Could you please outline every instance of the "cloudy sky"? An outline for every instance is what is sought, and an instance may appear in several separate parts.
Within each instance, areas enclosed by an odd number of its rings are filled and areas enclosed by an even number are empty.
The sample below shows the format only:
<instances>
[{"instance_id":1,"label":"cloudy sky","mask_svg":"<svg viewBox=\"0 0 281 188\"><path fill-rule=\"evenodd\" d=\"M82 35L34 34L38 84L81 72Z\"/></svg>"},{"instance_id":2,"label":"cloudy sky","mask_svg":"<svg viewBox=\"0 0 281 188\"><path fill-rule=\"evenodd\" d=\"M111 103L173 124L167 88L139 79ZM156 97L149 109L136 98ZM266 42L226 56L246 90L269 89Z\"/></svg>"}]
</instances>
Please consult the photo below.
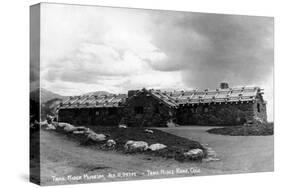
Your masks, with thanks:
<instances>
[{"instance_id":1,"label":"cloudy sky","mask_svg":"<svg viewBox=\"0 0 281 188\"><path fill-rule=\"evenodd\" d=\"M124 93L129 89L152 88L179 89L202 88L217 88L220 82L225 81L231 86L244 86L249 85L259 86L265 89L265 97L269 103L268 108L270 119L272 119L273 91L273 19L266 17L242 16L165 11L113 8L86 6L76 6L53 4L42 4L41 14L41 87L63 95L74 95L98 90L102 90L117 93Z\"/></svg>"}]
</instances>

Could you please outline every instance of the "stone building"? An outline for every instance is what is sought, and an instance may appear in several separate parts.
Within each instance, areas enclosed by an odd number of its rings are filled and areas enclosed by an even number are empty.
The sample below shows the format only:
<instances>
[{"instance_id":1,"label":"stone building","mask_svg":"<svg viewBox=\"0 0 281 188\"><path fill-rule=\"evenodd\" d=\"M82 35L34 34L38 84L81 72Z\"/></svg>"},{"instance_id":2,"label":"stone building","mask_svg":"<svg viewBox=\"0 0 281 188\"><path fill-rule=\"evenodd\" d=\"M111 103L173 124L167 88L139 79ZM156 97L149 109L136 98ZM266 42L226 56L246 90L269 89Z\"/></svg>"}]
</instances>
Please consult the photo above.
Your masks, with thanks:
<instances>
[{"instance_id":1,"label":"stone building","mask_svg":"<svg viewBox=\"0 0 281 188\"><path fill-rule=\"evenodd\" d=\"M94 125L103 125L105 126L118 125L123 115L122 115L124 103L126 99L127 95L123 94L117 95L91 95L75 96L71 97L63 103L60 104L58 112L58 120L61 122L65 122L70 123L76 125L83 125L87 126Z\"/></svg>"},{"instance_id":2,"label":"stone building","mask_svg":"<svg viewBox=\"0 0 281 188\"><path fill-rule=\"evenodd\" d=\"M236 125L258 121L263 122L267 122L266 109L266 103L262 97L263 91L258 87L249 87L229 88L227 83L222 83L219 89L211 90L202 90L178 91L168 92L150 89L134 90L129 91L127 95L80 96L72 97L61 105L59 109L59 121L67 122L79 125L111 125L125 124L129 126L145 127L148 126L159 126L157 127L180 125Z\"/></svg>"},{"instance_id":3,"label":"stone building","mask_svg":"<svg viewBox=\"0 0 281 188\"><path fill-rule=\"evenodd\" d=\"M125 105L124 110L124 117L123 119L125 124L129 126L154 126L161 127L165 126L169 123L171 124L176 121L176 116L177 108L178 104L173 100L165 93L160 92L160 90L151 90L141 89L143 90L131 91L128 92L128 98Z\"/></svg>"},{"instance_id":4,"label":"stone building","mask_svg":"<svg viewBox=\"0 0 281 188\"><path fill-rule=\"evenodd\" d=\"M171 97L175 99L179 105L177 115L177 123L184 125L236 125L258 121L265 122L267 121L266 105L266 101L264 101L262 94L263 94L262 90L258 87L249 87L229 88L227 84L223 83L219 89L213 90L208 90L200 91L196 90L183 92L175 92L171 94Z\"/></svg>"}]
</instances>

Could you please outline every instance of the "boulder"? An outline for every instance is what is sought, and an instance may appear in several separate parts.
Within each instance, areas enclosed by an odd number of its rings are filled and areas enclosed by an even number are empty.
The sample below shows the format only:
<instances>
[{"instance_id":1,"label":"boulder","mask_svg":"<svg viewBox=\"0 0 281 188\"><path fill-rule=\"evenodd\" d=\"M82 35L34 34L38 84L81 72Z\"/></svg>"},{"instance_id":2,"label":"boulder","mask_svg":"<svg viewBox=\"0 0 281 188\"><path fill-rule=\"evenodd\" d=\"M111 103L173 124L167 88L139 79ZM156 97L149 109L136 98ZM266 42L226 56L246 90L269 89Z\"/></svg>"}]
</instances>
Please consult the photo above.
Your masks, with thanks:
<instances>
[{"instance_id":1,"label":"boulder","mask_svg":"<svg viewBox=\"0 0 281 188\"><path fill-rule=\"evenodd\" d=\"M50 124L48 124L48 127L47 125L46 130L56 130L56 127L54 125Z\"/></svg>"},{"instance_id":2,"label":"boulder","mask_svg":"<svg viewBox=\"0 0 281 188\"><path fill-rule=\"evenodd\" d=\"M65 126L63 128L64 131L69 133L75 131L76 129L76 127L70 124L65 124Z\"/></svg>"},{"instance_id":3,"label":"boulder","mask_svg":"<svg viewBox=\"0 0 281 188\"><path fill-rule=\"evenodd\" d=\"M145 129L146 134L147 133L149 133L153 134L154 132L154 131L149 129Z\"/></svg>"},{"instance_id":4,"label":"boulder","mask_svg":"<svg viewBox=\"0 0 281 188\"><path fill-rule=\"evenodd\" d=\"M114 149L116 145L116 141L112 140L114 139L108 139L110 140L106 140L108 141L103 145L102 146L103 149Z\"/></svg>"},{"instance_id":5,"label":"boulder","mask_svg":"<svg viewBox=\"0 0 281 188\"><path fill-rule=\"evenodd\" d=\"M116 142L114 140L110 139L108 141L107 139L106 145L110 147L117 145L116 144Z\"/></svg>"},{"instance_id":6,"label":"boulder","mask_svg":"<svg viewBox=\"0 0 281 188\"><path fill-rule=\"evenodd\" d=\"M58 122L60 123L57 123L55 124L58 130L61 130L65 132L72 133L70 132L76 131L76 127L68 123Z\"/></svg>"},{"instance_id":7,"label":"boulder","mask_svg":"<svg viewBox=\"0 0 281 188\"><path fill-rule=\"evenodd\" d=\"M42 121L44 122L40 122L40 127L46 130L55 130L56 128L54 125L50 124L49 125L47 121Z\"/></svg>"},{"instance_id":8,"label":"boulder","mask_svg":"<svg viewBox=\"0 0 281 188\"><path fill-rule=\"evenodd\" d=\"M48 125L47 121L44 121L39 123L40 124L40 128L46 129L48 126Z\"/></svg>"},{"instance_id":9,"label":"boulder","mask_svg":"<svg viewBox=\"0 0 281 188\"><path fill-rule=\"evenodd\" d=\"M129 140L129 142L128 140L124 146L125 152L129 153L140 152L146 151L148 148L148 143L147 143L143 141L135 141Z\"/></svg>"},{"instance_id":10,"label":"boulder","mask_svg":"<svg viewBox=\"0 0 281 188\"><path fill-rule=\"evenodd\" d=\"M85 131L80 131L76 130L71 133L75 134L85 134Z\"/></svg>"},{"instance_id":11,"label":"boulder","mask_svg":"<svg viewBox=\"0 0 281 188\"><path fill-rule=\"evenodd\" d=\"M76 126L76 131L86 131L90 128L87 128L83 126L78 126L77 128Z\"/></svg>"},{"instance_id":12,"label":"boulder","mask_svg":"<svg viewBox=\"0 0 281 188\"><path fill-rule=\"evenodd\" d=\"M59 127L63 128L72 124L62 122L58 122L57 125L57 127Z\"/></svg>"},{"instance_id":13,"label":"boulder","mask_svg":"<svg viewBox=\"0 0 281 188\"><path fill-rule=\"evenodd\" d=\"M82 134L87 135L91 133L95 133L89 128L85 128L87 127L79 126L81 127L75 127L73 131L73 134Z\"/></svg>"},{"instance_id":14,"label":"boulder","mask_svg":"<svg viewBox=\"0 0 281 188\"><path fill-rule=\"evenodd\" d=\"M154 151L160 150L166 148L167 146L163 144L157 143L155 144L153 144L148 147L149 150Z\"/></svg>"},{"instance_id":15,"label":"boulder","mask_svg":"<svg viewBox=\"0 0 281 188\"><path fill-rule=\"evenodd\" d=\"M200 160L204 157L204 153L202 149L192 149L187 152L184 152L183 155L185 159L194 160Z\"/></svg>"},{"instance_id":16,"label":"boulder","mask_svg":"<svg viewBox=\"0 0 281 188\"><path fill-rule=\"evenodd\" d=\"M127 125L123 124L118 125L119 128L127 128Z\"/></svg>"},{"instance_id":17,"label":"boulder","mask_svg":"<svg viewBox=\"0 0 281 188\"><path fill-rule=\"evenodd\" d=\"M98 134L93 132L89 134L87 138L88 140L96 142L101 142L106 140L106 136L103 134Z\"/></svg>"}]
</instances>

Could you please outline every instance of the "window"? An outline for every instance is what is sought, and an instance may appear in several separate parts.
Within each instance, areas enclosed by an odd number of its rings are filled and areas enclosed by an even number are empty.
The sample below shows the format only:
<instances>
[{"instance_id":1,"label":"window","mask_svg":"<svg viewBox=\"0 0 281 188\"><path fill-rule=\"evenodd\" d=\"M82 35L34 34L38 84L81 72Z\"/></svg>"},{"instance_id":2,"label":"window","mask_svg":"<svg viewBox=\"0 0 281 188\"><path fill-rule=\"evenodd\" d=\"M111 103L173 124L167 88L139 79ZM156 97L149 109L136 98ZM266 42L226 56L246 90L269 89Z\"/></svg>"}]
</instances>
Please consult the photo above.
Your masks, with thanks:
<instances>
[{"instance_id":1,"label":"window","mask_svg":"<svg viewBox=\"0 0 281 188\"><path fill-rule=\"evenodd\" d=\"M99 114L99 111L96 111L95 114L97 116L99 116L100 112Z\"/></svg>"},{"instance_id":2,"label":"window","mask_svg":"<svg viewBox=\"0 0 281 188\"><path fill-rule=\"evenodd\" d=\"M257 106L257 110L259 114L261 110L260 109L260 104L258 102Z\"/></svg>"},{"instance_id":3,"label":"window","mask_svg":"<svg viewBox=\"0 0 281 188\"><path fill-rule=\"evenodd\" d=\"M143 114L143 107L142 106L138 106L134 108L135 114Z\"/></svg>"}]
</instances>

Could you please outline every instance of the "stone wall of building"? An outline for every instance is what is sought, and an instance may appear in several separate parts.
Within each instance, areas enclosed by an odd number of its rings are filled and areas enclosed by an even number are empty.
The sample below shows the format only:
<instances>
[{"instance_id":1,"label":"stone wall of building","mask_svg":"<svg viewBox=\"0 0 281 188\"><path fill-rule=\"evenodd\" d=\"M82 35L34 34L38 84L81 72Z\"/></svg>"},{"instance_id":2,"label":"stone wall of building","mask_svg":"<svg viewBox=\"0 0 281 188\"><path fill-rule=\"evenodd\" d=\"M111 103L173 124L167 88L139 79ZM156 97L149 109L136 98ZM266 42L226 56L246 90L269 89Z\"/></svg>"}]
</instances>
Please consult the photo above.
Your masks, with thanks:
<instances>
[{"instance_id":1,"label":"stone wall of building","mask_svg":"<svg viewBox=\"0 0 281 188\"><path fill-rule=\"evenodd\" d=\"M125 103L118 107L104 107L82 108L74 108L60 109L58 116L60 122L67 122L76 125L91 126L95 125L110 126L116 126L120 124L125 124L129 126L142 127L163 127L167 126L167 121L171 124L188 125L238 125L250 122L260 121L267 122L266 104L261 94L258 94L255 101L235 102L221 103L212 103L208 104L198 103L193 105L189 104L176 106L177 108L167 105L164 100L153 95L148 90L132 90L128 92L128 97Z\"/></svg>"},{"instance_id":2,"label":"stone wall of building","mask_svg":"<svg viewBox=\"0 0 281 188\"><path fill-rule=\"evenodd\" d=\"M124 123L128 125L129 126L134 126L145 127L154 126L163 127L167 126L167 121L174 118L175 112L175 111L164 104L160 101L154 98L148 93L144 93L136 95L134 97L127 101L127 103L124 109Z\"/></svg>"},{"instance_id":3,"label":"stone wall of building","mask_svg":"<svg viewBox=\"0 0 281 188\"><path fill-rule=\"evenodd\" d=\"M58 117L60 122L66 122L74 125L93 126L117 126L119 123L121 119L122 115L122 108L118 107L120 108L112 107L114 108L88 108L64 109L60 109L59 112Z\"/></svg>"},{"instance_id":4,"label":"stone wall of building","mask_svg":"<svg viewBox=\"0 0 281 188\"><path fill-rule=\"evenodd\" d=\"M264 100L263 101L262 97L257 97L257 99L253 106L254 110L255 121L256 120L262 120L263 122L267 122L266 104Z\"/></svg>"},{"instance_id":5,"label":"stone wall of building","mask_svg":"<svg viewBox=\"0 0 281 188\"><path fill-rule=\"evenodd\" d=\"M235 104L237 103L208 104L200 104L192 106L186 106L178 108L177 117L177 123L181 125L237 125L252 121L254 121L255 109L255 103L251 102L246 103L241 103Z\"/></svg>"}]
</instances>

